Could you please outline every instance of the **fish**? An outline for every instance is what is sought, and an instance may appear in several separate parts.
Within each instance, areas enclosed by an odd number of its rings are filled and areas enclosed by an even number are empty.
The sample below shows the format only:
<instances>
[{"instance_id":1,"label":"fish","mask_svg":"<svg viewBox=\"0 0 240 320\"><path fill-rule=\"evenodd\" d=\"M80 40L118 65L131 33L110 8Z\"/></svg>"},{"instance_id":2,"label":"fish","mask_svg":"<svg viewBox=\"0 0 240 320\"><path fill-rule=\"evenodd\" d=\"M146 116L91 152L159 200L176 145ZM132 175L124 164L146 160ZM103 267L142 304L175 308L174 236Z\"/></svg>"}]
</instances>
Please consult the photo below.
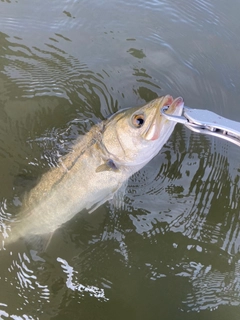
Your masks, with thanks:
<instances>
[{"instance_id":1,"label":"fish","mask_svg":"<svg viewBox=\"0 0 240 320\"><path fill-rule=\"evenodd\" d=\"M11 232L5 240L6 244L37 235L52 235L55 231L81 211L85 209L92 212L107 201L117 198L121 204L128 178L142 168L153 158L157 155L172 133L176 123L163 117L160 112L161 108L168 106L167 114L176 115L181 115L184 104L182 97L174 99L170 94L154 99L142 107L134 107L120 110L105 120L96 124L84 135L78 138L69 153L61 158L58 166L51 169L43 175L38 184L25 195L20 211L10 228Z\"/></svg>"}]
</instances>

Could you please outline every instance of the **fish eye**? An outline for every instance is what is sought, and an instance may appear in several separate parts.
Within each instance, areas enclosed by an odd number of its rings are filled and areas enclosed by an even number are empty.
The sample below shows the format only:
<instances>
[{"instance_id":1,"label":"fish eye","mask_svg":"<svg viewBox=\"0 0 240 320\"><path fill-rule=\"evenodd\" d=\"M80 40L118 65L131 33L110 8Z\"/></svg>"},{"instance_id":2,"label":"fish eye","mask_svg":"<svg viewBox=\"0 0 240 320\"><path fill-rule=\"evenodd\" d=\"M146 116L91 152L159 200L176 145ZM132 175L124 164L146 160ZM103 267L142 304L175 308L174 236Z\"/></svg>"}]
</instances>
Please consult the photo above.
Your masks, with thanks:
<instances>
[{"instance_id":1,"label":"fish eye","mask_svg":"<svg viewBox=\"0 0 240 320\"><path fill-rule=\"evenodd\" d=\"M133 116L132 121L133 125L137 128L141 128L144 124L145 120L145 118L143 114L138 114L140 115L135 115Z\"/></svg>"}]
</instances>

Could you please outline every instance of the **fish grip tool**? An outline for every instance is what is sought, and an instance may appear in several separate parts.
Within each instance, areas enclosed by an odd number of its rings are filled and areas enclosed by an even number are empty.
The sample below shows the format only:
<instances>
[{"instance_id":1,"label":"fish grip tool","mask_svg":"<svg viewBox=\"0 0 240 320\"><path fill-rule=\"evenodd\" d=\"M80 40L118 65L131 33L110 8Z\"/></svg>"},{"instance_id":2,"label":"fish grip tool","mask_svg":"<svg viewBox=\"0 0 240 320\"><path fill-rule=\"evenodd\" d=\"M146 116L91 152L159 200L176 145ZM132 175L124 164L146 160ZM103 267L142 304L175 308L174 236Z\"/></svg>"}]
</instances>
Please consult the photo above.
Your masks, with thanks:
<instances>
[{"instance_id":1,"label":"fish grip tool","mask_svg":"<svg viewBox=\"0 0 240 320\"><path fill-rule=\"evenodd\" d=\"M162 115L169 120L184 124L186 127L195 132L200 133L211 135L226 140L235 144L240 147L240 123L223 117L211 111L202 109L194 109L184 106L182 116L176 116L165 113L168 109L168 106L164 106L161 110Z\"/></svg>"}]
</instances>

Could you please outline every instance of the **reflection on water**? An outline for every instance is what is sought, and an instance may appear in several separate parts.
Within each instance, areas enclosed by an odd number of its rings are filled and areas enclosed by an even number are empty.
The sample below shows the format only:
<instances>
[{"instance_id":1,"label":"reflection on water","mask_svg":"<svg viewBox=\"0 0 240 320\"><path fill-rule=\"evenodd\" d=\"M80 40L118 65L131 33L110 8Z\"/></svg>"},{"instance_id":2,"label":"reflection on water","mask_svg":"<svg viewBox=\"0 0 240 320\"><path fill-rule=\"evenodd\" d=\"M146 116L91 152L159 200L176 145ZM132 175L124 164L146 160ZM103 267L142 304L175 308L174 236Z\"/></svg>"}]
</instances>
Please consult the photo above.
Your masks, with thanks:
<instances>
[{"instance_id":1,"label":"reflection on water","mask_svg":"<svg viewBox=\"0 0 240 320\"><path fill-rule=\"evenodd\" d=\"M189 265L185 266L188 274L192 281L192 293L187 294L185 302L183 300L183 308L187 310L196 311L209 309L212 310L216 310L219 305L225 305L238 306L240 302L239 262L234 264L232 272L228 270L224 272L214 268L210 265L207 266L200 263L189 263Z\"/></svg>"},{"instance_id":2,"label":"reflection on water","mask_svg":"<svg viewBox=\"0 0 240 320\"><path fill-rule=\"evenodd\" d=\"M3 63L4 68L2 74L7 76L18 89L19 95L14 98L28 98L40 96L48 96L59 97L68 100L68 103L79 105L82 109L84 106L85 116L90 116L87 112L92 107L88 103L90 102L101 105L109 105L109 93L104 81L103 75L95 74L87 68L86 64L81 64L78 60L55 46L46 45L47 49L42 49L35 47L29 48L22 44L20 39L8 39L7 35L1 33L1 42L8 51L8 56L4 56ZM8 112L8 107L5 111Z\"/></svg>"},{"instance_id":3,"label":"reflection on water","mask_svg":"<svg viewBox=\"0 0 240 320\"><path fill-rule=\"evenodd\" d=\"M68 152L76 137L87 132L91 126L121 108L142 104L162 94L182 95L189 107L206 108L239 122L239 30L239 3L224 3L217 1L178 1L138 0L127 3L121 0L110 1L77 1L67 2L51 1L48 6L37 0L33 4L25 0L21 2L0 1L0 167L1 188L0 231L4 238L8 232L8 224L18 213L24 191L29 190L49 167L56 166L61 156ZM104 205L91 215L84 212L55 233L46 253L39 253L22 241L0 251L0 317L15 319L124 319L188 319L214 319L217 311L223 319L238 319L240 300L239 265L239 216L240 160L238 147L214 138L197 135L178 125L173 135L157 157L130 179L123 208L115 209L113 203Z\"/></svg>"},{"instance_id":4,"label":"reflection on water","mask_svg":"<svg viewBox=\"0 0 240 320\"><path fill-rule=\"evenodd\" d=\"M159 239L166 235L170 235L175 241L171 244L167 241L166 246L172 246L171 251L175 251L174 257L179 250L183 255L168 263L164 261L166 257L164 253L159 263L150 263L149 259L145 264L150 270L150 279L156 280L173 274L177 277L183 277L190 280L192 288L186 295L182 302L183 310L198 311L208 309L214 310L220 305L240 305L240 295L238 279L239 269L239 241L240 237L239 218L239 192L240 184L238 172L239 168L239 156L234 158L231 153L233 150L224 149L222 153L215 153L215 149L221 147L221 142L191 134L187 139L192 147L187 150L182 148L181 142L176 135L171 144L161 155L161 166L158 176L152 178L141 172L133 177L131 188L138 188L136 195L130 194L131 204L134 210L130 217L136 230L143 238L151 243L151 253L154 257L154 252L159 250ZM140 208L144 209L145 213L139 212ZM153 248L158 242L158 248Z\"/></svg>"},{"instance_id":5,"label":"reflection on water","mask_svg":"<svg viewBox=\"0 0 240 320\"><path fill-rule=\"evenodd\" d=\"M0 306L0 315L6 317L14 319L34 319L36 318L26 314L26 310L27 310L29 306L34 306L35 312L38 314L42 314L43 312L42 308L45 303L49 303L50 293L47 285L40 283L38 278L32 268L34 265L32 260L24 252L23 254L19 253L17 255L13 256L12 252L9 253L12 259L11 264L7 266L5 262L2 263L1 269L2 275L4 271L4 275L1 279L1 290L2 294L1 300L2 302ZM8 310L14 310L19 315L9 314ZM10 296L14 297L10 300L8 299ZM5 256L5 260L6 262L6 254Z\"/></svg>"},{"instance_id":6,"label":"reflection on water","mask_svg":"<svg viewBox=\"0 0 240 320\"><path fill-rule=\"evenodd\" d=\"M145 209L147 213L144 218L140 215L138 224L136 215L132 217L137 229L140 233L149 231L155 226L151 224L152 219L157 219L159 222L164 221L168 223L168 230L181 233L187 236L195 239L202 240L206 237L208 242L224 245L220 242L221 238L217 230L226 233L226 221L229 211L234 212L233 217L239 218L236 215L239 209L239 188L240 186L238 173L239 167L239 159L231 157L231 150L226 150L222 153L213 152L217 144L221 145L221 142L210 140L204 136L190 135L187 131L188 139L192 147L186 151L186 149L182 149L180 137L175 136L174 144L172 143L161 155L161 166L157 177L153 176L154 180L147 181L143 170L134 176L133 180L133 188L140 187L137 196L133 198L131 203L136 209L141 208ZM150 163L154 167L154 162L159 163L158 157ZM234 250L226 250L234 253L238 252L237 246ZM203 230L202 229L202 224L209 223ZM216 219L220 219L219 224L215 225ZM216 233L211 229L216 227ZM220 224L225 230L221 231ZM239 225L234 223L234 224L235 228ZM236 231L230 233L236 235ZM210 228L209 233L206 228ZM224 250L228 249L224 246ZM232 174L229 174L230 169Z\"/></svg>"},{"instance_id":7,"label":"reflection on water","mask_svg":"<svg viewBox=\"0 0 240 320\"><path fill-rule=\"evenodd\" d=\"M59 257L56 260L62 264L63 271L67 274L67 279L66 284L67 288L71 289L73 291L77 291L81 293L89 293L90 296L96 297L96 298L104 301L108 301L109 299L105 297L104 290L94 286L88 286L90 285L84 286L85 285L79 283L75 280L76 281L73 280L74 276L77 272L73 270L73 268L64 260Z\"/></svg>"}]
</instances>

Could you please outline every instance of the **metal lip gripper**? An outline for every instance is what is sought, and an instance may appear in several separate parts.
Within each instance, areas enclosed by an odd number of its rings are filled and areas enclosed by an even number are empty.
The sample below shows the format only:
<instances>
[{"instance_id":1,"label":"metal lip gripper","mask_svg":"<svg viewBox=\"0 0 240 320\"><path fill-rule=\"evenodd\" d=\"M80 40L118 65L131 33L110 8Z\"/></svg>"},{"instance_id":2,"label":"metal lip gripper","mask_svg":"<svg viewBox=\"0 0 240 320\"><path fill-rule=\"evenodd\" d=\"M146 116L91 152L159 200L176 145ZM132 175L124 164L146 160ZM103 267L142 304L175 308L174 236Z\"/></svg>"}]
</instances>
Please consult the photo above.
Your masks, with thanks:
<instances>
[{"instance_id":1,"label":"metal lip gripper","mask_svg":"<svg viewBox=\"0 0 240 320\"><path fill-rule=\"evenodd\" d=\"M161 114L169 120L184 124L186 127L195 132L200 133L211 135L226 140L235 144L240 147L240 123L223 117L211 111L202 109L194 109L184 106L182 116L176 116L167 114L168 106L164 106L161 110Z\"/></svg>"}]
</instances>

